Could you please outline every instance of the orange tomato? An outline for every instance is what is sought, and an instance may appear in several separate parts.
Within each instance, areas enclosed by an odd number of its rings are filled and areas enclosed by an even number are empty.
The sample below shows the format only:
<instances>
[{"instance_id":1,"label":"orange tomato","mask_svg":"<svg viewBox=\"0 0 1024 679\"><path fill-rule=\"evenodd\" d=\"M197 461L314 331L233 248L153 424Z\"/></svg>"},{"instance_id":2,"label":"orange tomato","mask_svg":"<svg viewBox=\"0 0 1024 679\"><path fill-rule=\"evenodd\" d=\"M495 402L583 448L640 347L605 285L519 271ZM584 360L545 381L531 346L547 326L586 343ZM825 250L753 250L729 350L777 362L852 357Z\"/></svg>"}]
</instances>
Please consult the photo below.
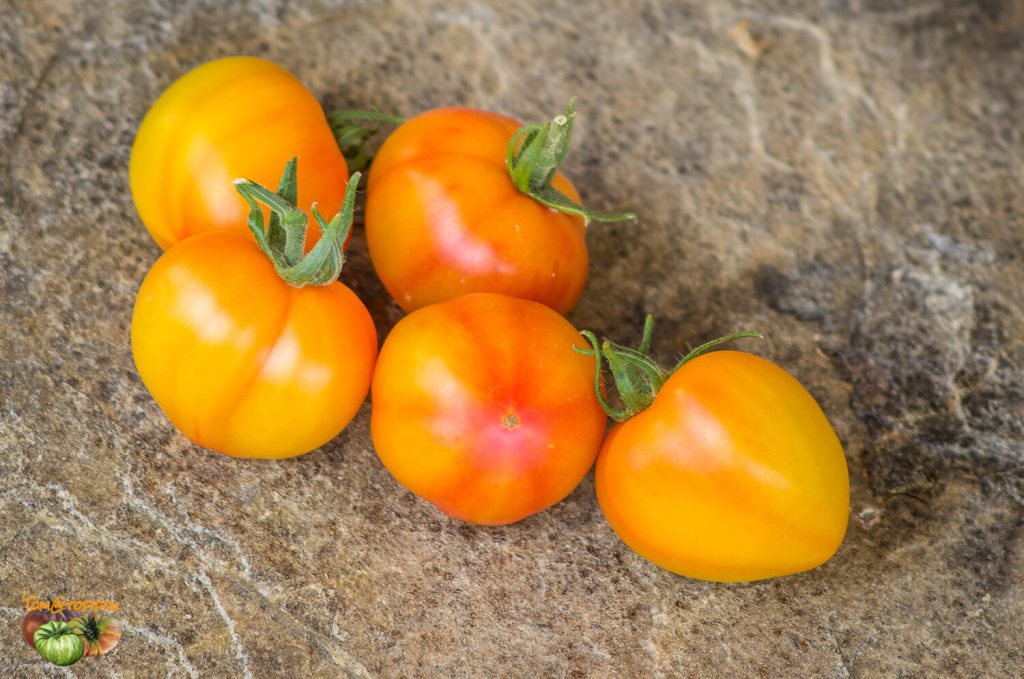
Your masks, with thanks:
<instances>
[{"instance_id":1,"label":"orange tomato","mask_svg":"<svg viewBox=\"0 0 1024 679\"><path fill-rule=\"evenodd\" d=\"M594 396L592 362L573 351L581 339L573 326L552 310L535 302L481 292L423 308L400 320L384 343L373 380L371 427L373 443L382 462L400 483L454 518L478 524L505 524L520 520L563 499L577 486L592 464L605 430L606 418Z\"/></svg>"},{"instance_id":2,"label":"orange tomato","mask_svg":"<svg viewBox=\"0 0 1024 679\"><path fill-rule=\"evenodd\" d=\"M522 124L505 116L466 108L441 108L415 116L395 130L380 148L369 173L365 223L370 256L383 285L406 312L469 292L494 292L537 301L563 313L572 308L582 293L589 272L584 217L562 213L523 193L514 185L505 159L510 141ZM549 186L577 204L580 195L552 163ZM560 130L567 147L569 130L564 127ZM571 124L565 116L559 116L564 126ZM608 218L591 213L592 219Z\"/></svg>"},{"instance_id":3,"label":"orange tomato","mask_svg":"<svg viewBox=\"0 0 1024 679\"><path fill-rule=\"evenodd\" d=\"M294 287L285 284L251 236L222 231L196 235L167 250L148 273L138 293L132 320L132 350L140 377L166 415L180 431L197 444L233 456L263 458L289 457L313 450L337 435L356 413L368 391L377 350L375 327L364 305L349 288L337 281L322 286Z\"/></svg>"},{"instance_id":4,"label":"orange tomato","mask_svg":"<svg viewBox=\"0 0 1024 679\"><path fill-rule=\"evenodd\" d=\"M787 371L764 359L743 352L721 351L700 356L682 365L666 380L650 406L617 425L608 436L599 455L595 476L598 501L612 528L635 552L658 565L685 576L718 581L748 581L800 572L822 564L834 554L845 535L849 505L849 479L842 447L828 420L811 395Z\"/></svg>"},{"instance_id":5,"label":"orange tomato","mask_svg":"<svg viewBox=\"0 0 1024 679\"><path fill-rule=\"evenodd\" d=\"M301 177L298 204L304 211L314 202L325 215L338 212L348 179L347 166L318 101L290 72L272 63L252 57L228 57L209 62L180 77L159 98L143 119L133 145L129 170L131 191L139 216L157 243L165 249L189 236L212 230L227 230L245 233L248 207L232 187L231 180L244 176L265 185L273 185L288 159L297 156ZM312 224L307 236L307 249L319 234Z\"/></svg>"}]
</instances>

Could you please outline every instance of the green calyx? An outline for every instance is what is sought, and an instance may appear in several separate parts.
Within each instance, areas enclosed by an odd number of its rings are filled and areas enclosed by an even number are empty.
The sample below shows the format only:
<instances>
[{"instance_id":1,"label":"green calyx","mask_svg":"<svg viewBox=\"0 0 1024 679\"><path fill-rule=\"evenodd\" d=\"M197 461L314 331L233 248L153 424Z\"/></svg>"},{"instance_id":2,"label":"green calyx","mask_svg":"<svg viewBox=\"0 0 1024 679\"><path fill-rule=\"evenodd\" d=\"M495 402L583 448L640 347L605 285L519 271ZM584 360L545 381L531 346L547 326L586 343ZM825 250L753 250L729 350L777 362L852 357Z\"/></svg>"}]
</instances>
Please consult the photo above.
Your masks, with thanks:
<instances>
[{"instance_id":1,"label":"green calyx","mask_svg":"<svg viewBox=\"0 0 1024 679\"><path fill-rule=\"evenodd\" d=\"M555 210L569 215L580 216L586 221L617 222L637 219L633 213L610 214L593 211L574 201L553 187L551 183L568 151L573 126L575 97L569 101L566 114L560 114L548 123L527 124L518 129L509 141L506 154L506 162L512 182L520 192Z\"/></svg>"},{"instance_id":2,"label":"green calyx","mask_svg":"<svg viewBox=\"0 0 1024 679\"><path fill-rule=\"evenodd\" d=\"M403 124L406 118L383 114L375 110L343 110L327 116L327 120L338 145L347 162L350 172L363 171L369 165L370 157L367 142L380 128L380 124Z\"/></svg>"},{"instance_id":3,"label":"green calyx","mask_svg":"<svg viewBox=\"0 0 1024 679\"><path fill-rule=\"evenodd\" d=\"M259 246L271 261L280 277L288 284L294 287L330 284L338 278L346 259L342 248L350 232L353 220L355 195L360 176L358 172L350 178L340 212L327 223L319 213L314 202L310 211L322 231L321 238L309 253L305 253L305 241L308 219L307 214L297 207L297 186L296 171L297 159L293 158L286 166L276 192L248 179L234 179L236 189L250 206L248 225ZM262 204L270 209L269 225L265 225Z\"/></svg>"},{"instance_id":4,"label":"green calyx","mask_svg":"<svg viewBox=\"0 0 1024 679\"><path fill-rule=\"evenodd\" d=\"M747 337L763 338L760 333L749 331L733 333L698 346L683 357L670 369L663 368L649 354L652 338L654 318L649 314L645 320L641 343L638 349L633 349L608 340L600 342L594 333L586 330L581 332L591 345L591 349L574 348L579 353L595 357L595 368L594 387L599 403L608 416L619 422L626 420L650 406L666 381L686 363L724 343ZM601 387L602 359L607 362L614 386L624 407L616 410L607 401Z\"/></svg>"}]
</instances>

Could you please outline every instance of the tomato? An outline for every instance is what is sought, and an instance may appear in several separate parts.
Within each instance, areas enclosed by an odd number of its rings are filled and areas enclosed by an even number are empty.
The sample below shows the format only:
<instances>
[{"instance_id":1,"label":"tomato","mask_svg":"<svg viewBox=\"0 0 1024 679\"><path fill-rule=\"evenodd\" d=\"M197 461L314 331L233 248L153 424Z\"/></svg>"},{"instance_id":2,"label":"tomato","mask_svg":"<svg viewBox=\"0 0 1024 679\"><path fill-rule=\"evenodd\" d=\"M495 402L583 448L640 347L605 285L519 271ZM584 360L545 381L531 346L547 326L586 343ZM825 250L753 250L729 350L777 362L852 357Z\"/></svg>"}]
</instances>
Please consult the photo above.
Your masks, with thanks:
<instances>
[{"instance_id":1,"label":"tomato","mask_svg":"<svg viewBox=\"0 0 1024 679\"><path fill-rule=\"evenodd\" d=\"M593 391L591 362L573 351L581 340L574 327L553 310L534 302L491 293L477 293L423 308L401 319L384 342L372 386L371 435L379 458L401 484L454 518L473 523L494 525L512 523L559 502L576 487L593 463L607 422Z\"/></svg>"},{"instance_id":2,"label":"tomato","mask_svg":"<svg viewBox=\"0 0 1024 679\"><path fill-rule=\"evenodd\" d=\"M358 177L354 174L343 212L328 224L321 224L325 236L308 255L302 256L302 213L262 187L243 182L239 190L273 206L278 217L267 237L254 237L221 230L192 237L166 251L148 273L138 293L132 320L132 350L139 375L169 419L194 443L232 456L274 458L294 456L315 449L338 434L354 416L368 391L377 349L375 327L364 305L348 287L335 280L343 259L339 245L347 235ZM262 226L262 213L254 201L250 220ZM274 235L275 228L289 231Z\"/></svg>"},{"instance_id":3,"label":"tomato","mask_svg":"<svg viewBox=\"0 0 1024 679\"><path fill-rule=\"evenodd\" d=\"M264 60L250 57L228 57L206 63L183 75L161 95L142 121L133 145L129 168L131 192L141 219L157 243L165 249L189 236L214 229L247 233L247 205L233 190L230 181L243 176L265 185L275 180L288 159L297 155L303 181L297 204L305 210L314 202L328 215L339 211L348 178L347 166L317 99L286 69ZM306 235L309 248L317 234L315 227Z\"/></svg>"},{"instance_id":4,"label":"tomato","mask_svg":"<svg viewBox=\"0 0 1024 679\"><path fill-rule=\"evenodd\" d=\"M44 624L51 621L70 621L70 616L65 612L52 613L47 610L34 610L26 614L23 619L22 626L22 632L23 638L26 643L34 648L35 646L34 634L37 629Z\"/></svg>"},{"instance_id":5,"label":"tomato","mask_svg":"<svg viewBox=\"0 0 1024 679\"><path fill-rule=\"evenodd\" d=\"M588 254L585 239L585 219L624 219L633 215L599 215L580 206L578 192L556 168L567 150L573 110L546 125L521 126L517 121L497 114L466 108L443 108L429 111L404 122L382 145L372 165L368 181L365 224L370 256L383 285L406 312L469 292L494 292L534 300L563 313L572 308L583 291L588 271Z\"/></svg>"},{"instance_id":6,"label":"tomato","mask_svg":"<svg viewBox=\"0 0 1024 679\"><path fill-rule=\"evenodd\" d=\"M107 616L92 614L87 616L75 618L70 621L73 632L83 640L85 656L102 656L109 652L118 645L121 635L121 628L117 621Z\"/></svg>"},{"instance_id":7,"label":"tomato","mask_svg":"<svg viewBox=\"0 0 1024 679\"><path fill-rule=\"evenodd\" d=\"M34 635L35 647L42 657L58 666L68 666L74 664L84 655L84 645L82 639L74 633L70 624L63 621L52 621L44 624L37 629Z\"/></svg>"},{"instance_id":8,"label":"tomato","mask_svg":"<svg viewBox=\"0 0 1024 679\"><path fill-rule=\"evenodd\" d=\"M627 393L627 412L612 414L627 418L610 432L599 454L595 475L598 502L614 531L637 553L665 569L690 577L719 581L749 581L804 571L824 563L836 552L845 534L849 508L849 475L841 444L820 407L800 383L780 367L760 357L737 351L706 353L699 353L676 369L659 374L631 358L619 362L618 371L640 370L652 378L654 398L639 398L641 410L629 417L629 402L639 395ZM605 344L605 356L615 356L617 345Z\"/></svg>"},{"instance_id":9,"label":"tomato","mask_svg":"<svg viewBox=\"0 0 1024 679\"><path fill-rule=\"evenodd\" d=\"M53 619L51 615L47 612L41 611L33 611L26 614L23 619L22 626L22 633L24 641L34 648L35 644L34 639L35 632L39 627Z\"/></svg>"}]
</instances>

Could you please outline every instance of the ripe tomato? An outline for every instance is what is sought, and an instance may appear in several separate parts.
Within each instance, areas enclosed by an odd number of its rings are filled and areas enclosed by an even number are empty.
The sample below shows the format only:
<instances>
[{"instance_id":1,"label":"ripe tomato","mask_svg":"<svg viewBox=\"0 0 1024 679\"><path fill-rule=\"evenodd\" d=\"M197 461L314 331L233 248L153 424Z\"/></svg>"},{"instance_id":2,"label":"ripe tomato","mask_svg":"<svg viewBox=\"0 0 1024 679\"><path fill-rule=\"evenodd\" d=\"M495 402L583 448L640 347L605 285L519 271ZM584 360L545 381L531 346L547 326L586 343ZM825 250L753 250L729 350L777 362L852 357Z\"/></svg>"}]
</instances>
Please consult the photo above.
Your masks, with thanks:
<instances>
[{"instance_id":1,"label":"ripe tomato","mask_svg":"<svg viewBox=\"0 0 1024 679\"><path fill-rule=\"evenodd\" d=\"M121 636L121 626L115 619L97 614L89 614L71 620L69 624L71 625L75 634L82 638L84 649L84 655L88 657L102 656L113 650L119 643Z\"/></svg>"},{"instance_id":2,"label":"ripe tomato","mask_svg":"<svg viewBox=\"0 0 1024 679\"><path fill-rule=\"evenodd\" d=\"M680 575L716 581L747 581L795 573L818 566L835 554L845 534L849 505L849 479L841 444L820 407L799 382L777 365L753 355L731 350L701 355L662 375L664 380L649 406L617 425L606 438L598 459L594 480L600 505L614 531L641 556Z\"/></svg>"},{"instance_id":3,"label":"ripe tomato","mask_svg":"<svg viewBox=\"0 0 1024 679\"><path fill-rule=\"evenodd\" d=\"M358 179L355 174L346 199L346 215L321 225L326 235L311 252L291 267L275 244L302 241L301 229L286 236L273 234L255 243L251 236L221 231L194 236L165 251L147 275L137 296L132 323L132 349L139 375L169 419L193 442L232 456L272 458L296 456L320 446L338 434L353 417L367 394L378 348L374 325L364 305L349 288L335 280L342 263L340 247L349 227L339 230L339 220L351 223L351 204ZM296 208L270 229L294 226ZM249 219L262 225L262 211L254 206ZM328 253L323 262L311 258Z\"/></svg>"},{"instance_id":4,"label":"ripe tomato","mask_svg":"<svg viewBox=\"0 0 1024 679\"><path fill-rule=\"evenodd\" d=\"M52 615L46 611L37 611L28 612L24 617L22 623L22 635L25 642L34 648L35 646L34 635L36 630L44 624L54 619Z\"/></svg>"},{"instance_id":5,"label":"ripe tomato","mask_svg":"<svg viewBox=\"0 0 1024 679\"><path fill-rule=\"evenodd\" d=\"M372 164L368 182L365 222L370 257L386 289L406 312L469 292L495 292L537 301L563 313L571 309L583 291L589 267L585 236L585 219L625 219L633 215L599 215L579 206L579 197L569 180L555 170L567 151L573 110L548 124L526 126L501 115L465 108L445 108L429 111L404 122L383 144Z\"/></svg>"},{"instance_id":6,"label":"ripe tomato","mask_svg":"<svg viewBox=\"0 0 1024 679\"><path fill-rule=\"evenodd\" d=\"M34 610L27 613L24 617L22 623L22 633L24 641L30 646L35 648L34 634L37 629L44 624L51 621L66 622L70 621L70 614L65 611L59 611L55 613L50 612L49 607L44 610Z\"/></svg>"},{"instance_id":7,"label":"ripe tomato","mask_svg":"<svg viewBox=\"0 0 1024 679\"><path fill-rule=\"evenodd\" d=\"M593 391L591 363L572 349L581 339L572 325L554 311L536 302L479 292L417 310L397 323L383 345L373 381L371 428L373 442L380 459L399 482L452 517L473 523L494 525L515 522L559 502L575 488L591 466L604 433L606 420Z\"/></svg>"},{"instance_id":8,"label":"ripe tomato","mask_svg":"<svg viewBox=\"0 0 1024 679\"><path fill-rule=\"evenodd\" d=\"M143 119L132 149L129 167L131 192L141 219L157 243L165 249L191 235L212 230L229 230L246 234L247 205L232 189L231 180L245 176L265 185L275 180L288 159L297 156L304 176L297 204L305 210L314 202L327 214L338 212L348 179L348 169L318 101L290 72L265 60L248 57L229 57L203 64L181 77L162 94ZM307 235L307 248L317 235L315 227Z\"/></svg>"}]
</instances>

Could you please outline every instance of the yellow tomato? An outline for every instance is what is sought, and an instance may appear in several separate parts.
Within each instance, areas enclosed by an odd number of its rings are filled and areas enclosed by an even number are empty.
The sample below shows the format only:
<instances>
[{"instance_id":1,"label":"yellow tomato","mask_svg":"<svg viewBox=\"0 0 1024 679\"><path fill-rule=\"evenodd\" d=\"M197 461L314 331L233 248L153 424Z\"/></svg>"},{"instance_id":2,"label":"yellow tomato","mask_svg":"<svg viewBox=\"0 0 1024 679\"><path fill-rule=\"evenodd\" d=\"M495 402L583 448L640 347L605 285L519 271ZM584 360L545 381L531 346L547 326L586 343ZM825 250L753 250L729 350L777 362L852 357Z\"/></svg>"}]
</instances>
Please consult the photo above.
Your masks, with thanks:
<instances>
[{"instance_id":1,"label":"yellow tomato","mask_svg":"<svg viewBox=\"0 0 1024 679\"><path fill-rule=\"evenodd\" d=\"M308 255L301 252L304 215L286 198L294 194L294 163L289 163L277 195L247 180L237 180L238 190L250 204L253 235L218 231L193 236L166 251L148 273L137 295L132 321L132 350L139 376L170 420L193 442L232 456L267 458L289 457L311 451L337 435L354 416L368 392L377 352L376 330L367 309L350 289L336 280L344 260L340 246L350 230L357 175L353 176L340 213L328 223L320 221L324 236ZM267 205L276 215L265 234L259 201Z\"/></svg>"},{"instance_id":2,"label":"yellow tomato","mask_svg":"<svg viewBox=\"0 0 1024 679\"><path fill-rule=\"evenodd\" d=\"M354 416L368 392L377 348L376 334L369 313L353 292L341 283L296 289L284 283L251 237L230 233L211 233L190 238L167 251L148 273L137 296L132 323L132 349L140 377L170 420L193 442L229 455L248 457L289 457L313 450L337 435Z\"/></svg>"},{"instance_id":3,"label":"yellow tomato","mask_svg":"<svg viewBox=\"0 0 1024 679\"><path fill-rule=\"evenodd\" d=\"M846 532L849 507L849 482L846 461L839 440L818 404L800 383L779 366L751 354L734 351L707 352L722 343L759 334L745 331L709 342L691 351L671 369L664 369L649 356L653 319L648 315L638 351L582 331L593 348L585 353L595 357L595 391L605 412L619 422L605 439L596 464L595 482L598 501L613 530L637 553L661 567L685 576L717 581L748 581L796 573L823 564L836 552ZM605 400L599 376L606 360L623 406L617 411Z\"/></svg>"},{"instance_id":4,"label":"yellow tomato","mask_svg":"<svg viewBox=\"0 0 1024 679\"><path fill-rule=\"evenodd\" d=\"M720 581L747 581L800 572L825 563L837 550L846 531L849 502L849 483L846 462L839 440L814 398L787 372L767 360L743 352L723 351L703 355L683 365L665 382L652 405L614 428L602 447L596 470L597 497L608 521L621 538L640 555L673 572L697 578Z\"/></svg>"},{"instance_id":5,"label":"yellow tomato","mask_svg":"<svg viewBox=\"0 0 1024 679\"><path fill-rule=\"evenodd\" d=\"M246 234L247 205L231 186L232 179L243 177L271 186L288 160L297 156L301 182L297 205L305 211L315 202L324 215L338 212L348 179L348 169L318 101L290 72L265 60L247 57L230 57L209 62L182 76L163 93L144 118L133 145L130 162L130 187L139 216L158 244L165 249L191 235L213 230L230 230ZM319 230L313 224L307 234L307 248L316 238Z\"/></svg>"}]
</instances>

